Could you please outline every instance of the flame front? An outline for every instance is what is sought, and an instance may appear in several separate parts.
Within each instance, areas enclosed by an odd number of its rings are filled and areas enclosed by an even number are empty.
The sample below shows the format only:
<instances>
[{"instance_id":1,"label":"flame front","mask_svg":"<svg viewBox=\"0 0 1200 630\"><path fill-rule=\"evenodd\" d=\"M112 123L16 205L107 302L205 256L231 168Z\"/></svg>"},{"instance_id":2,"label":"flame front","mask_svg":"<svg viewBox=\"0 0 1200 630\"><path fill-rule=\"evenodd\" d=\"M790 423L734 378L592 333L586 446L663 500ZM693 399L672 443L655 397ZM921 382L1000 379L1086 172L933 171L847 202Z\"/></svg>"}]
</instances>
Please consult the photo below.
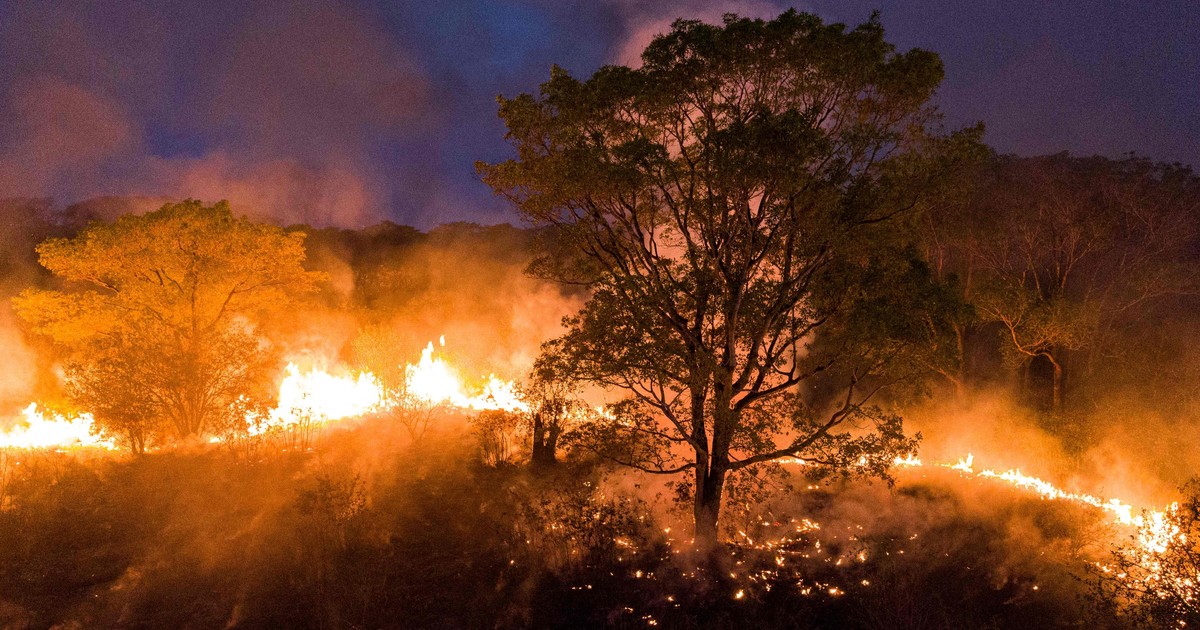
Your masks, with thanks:
<instances>
[{"instance_id":1,"label":"flame front","mask_svg":"<svg viewBox=\"0 0 1200 630\"><path fill-rule=\"evenodd\" d=\"M444 404L464 409L481 410L503 410L513 412L529 411L529 407L520 397L515 384L492 375L488 379L479 395L470 396L465 393L463 384L457 373L444 359L434 356L434 344L430 341L423 351L419 363L406 365L406 387L408 394L426 403L435 405Z\"/></svg>"},{"instance_id":2,"label":"flame front","mask_svg":"<svg viewBox=\"0 0 1200 630\"><path fill-rule=\"evenodd\" d=\"M266 427L287 427L302 421L307 421L324 424L332 421L361 416L386 409L389 405L378 379L369 372L362 372L355 376L336 376L320 369L315 369L303 372L292 362L285 367L285 375L280 386L277 407L270 412ZM250 430L253 435L266 429L251 422Z\"/></svg>"},{"instance_id":3,"label":"flame front","mask_svg":"<svg viewBox=\"0 0 1200 630\"><path fill-rule=\"evenodd\" d=\"M1138 528L1141 546L1152 552L1160 552L1166 549L1166 541L1179 532L1171 531L1167 523L1165 510L1144 510L1136 512L1133 506L1116 498L1104 499L1088 494L1065 491L1042 479L1024 474L1018 469L1014 468L1001 472L992 469L974 470L974 455L970 454L953 464L936 464L968 475L1005 482L1015 487L1034 492L1045 499L1062 500L1089 505L1107 511L1118 524ZM897 459L896 464L910 467L923 465L918 461Z\"/></svg>"},{"instance_id":4,"label":"flame front","mask_svg":"<svg viewBox=\"0 0 1200 630\"><path fill-rule=\"evenodd\" d=\"M20 423L0 434L0 448L35 449L56 449L76 447L95 447L112 450L116 447L111 440L103 439L93 432L93 419L90 414L84 413L69 417L59 414L49 414L38 409L37 403L31 403L21 411L22 419Z\"/></svg>"},{"instance_id":5,"label":"flame front","mask_svg":"<svg viewBox=\"0 0 1200 630\"><path fill-rule=\"evenodd\" d=\"M516 384L491 375L478 395L469 395L457 371L443 358L434 356L434 346L431 342L425 347L417 364L406 364L404 391L407 396L388 391L374 374L366 371L353 375L336 375L318 367L303 372L293 362L287 365L280 387L277 405L263 422L248 422L251 434L260 434L271 429L286 428L302 423L311 423L319 426L342 420L390 410L402 405L416 403L432 406L443 405L454 408L474 410L504 410L512 412L528 411L529 407L520 397Z\"/></svg>"},{"instance_id":6,"label":"flame front","mask_svg":"<svg viewBox=\"0 0 1200 630\"><path fill-rule=\"evenodd\" d=\"M410 400L387 390L375 375L367 371L352 374L338 375L317 367L302 371L295 362L289 362L284 370L275 407L262 416L251 413L246 416L247 433L257 435L301 425L319 427L338 421L387 411L414 401L433 406L441 405L466 410L503 410L513 412L525 412L530 408L521 398L515 383L490 375L477 395L469 394L457 371L443 358L434 356L434 347L431 341L423 351L418 363L405 365L405 390ZM104 439L93 433L94 418L86 412L71 416L43 413L35 402L22 410L22 419L12 428L0 434L0 448L51 449L94 447L115 450L115 443L110 439Z\"/></svg>"}]
</instances>

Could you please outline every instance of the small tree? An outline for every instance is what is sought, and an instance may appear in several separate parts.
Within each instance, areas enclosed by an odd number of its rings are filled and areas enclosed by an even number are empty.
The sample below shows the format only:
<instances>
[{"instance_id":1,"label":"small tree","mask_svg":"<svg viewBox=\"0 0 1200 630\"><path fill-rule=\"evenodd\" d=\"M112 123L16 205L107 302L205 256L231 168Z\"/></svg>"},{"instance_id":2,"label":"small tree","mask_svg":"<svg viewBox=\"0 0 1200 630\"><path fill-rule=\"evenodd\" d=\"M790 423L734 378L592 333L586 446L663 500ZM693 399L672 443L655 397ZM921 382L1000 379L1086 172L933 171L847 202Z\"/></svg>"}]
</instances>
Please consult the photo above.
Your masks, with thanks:
<instances>
[{"instance_id":1,"label":"small tree","mask_svg":"<svg viewBox=\"0 0 1200 630\"><path fill-rule=\"evenodd\" d=\"M233 216L226 201L207 207L191 199L141 216L124 216L113 223L96 223L71 239L49 239L37 247L41 264L66 283L62 291L28 290L13 302L19 315L39 333L46 335L66 352L67 391L78 405L92 412L100 428L125 440L131 449L138 453L153 436L169 432L182 439L226 424L239 399L258 395L266 385L272 363L268 345L259 332L260 323L289 306L297 295L312 290L322 275L304 270L303 235Z\"/></svg>"},{"instance_id":2,"label":"small tree","mask_svg":"<svg viewBox=\"0 0 1200 630\"><path fill-rule=\"evenodd\" d=\"M571 372L568 357L554 350L552 345L546 345L536 361L522 392L524 398L530 406L526 420L531 443L531 462L535 467L556 464L559 441L573 418L580 418L586 410L586 405L578 397L577 387L578 381Z\"/></svg>"},{"instance_id":3,"label":"small tree","mask_svg":"<svg viewBox=\"0 0 1200 630\"><path fill-rule=\"evenodd\" d=\"M353 343L354 358L357 364L371 372L377 379L383 390L384 397L393 404L389 414L394 420L403 426L413 441L419 441L429 429L441 405L410 392L408 386L410 368L398 359L398 349L404 346L407 339L397 333L395 329L385 326L370 326L360 330Z\"/></svg>"},{"instance_id":4,"label":"small tree","mask_svg":"<svg viewBox=\"0 0 1200 630\"><path fill-rule=\"evenodd\" d=\"M482 410L470 418L479 449L481 462L489 466L496 467L507 464L511 464L516 450L520 418L516 413L504 410Z\"/></svg>"},{"instance_id":5,"label":"small tree","mask_svg":"<svg viewBox=\"0 0 1200 630\"><path fill-rule=\"evenodd\" d=\"M510 162L478 165L484 179L535 224L551 227L561 249L535 263L535 271L559 280L584 283L593 290L586 307L571 319L559 346L581 378L627 392L643 421L609 424L613 435L637 436L639 459L623 461L653 472L692 474L696 533L701 542L714 542L726 476L739 469L789 456L812 458L836 466L863 463L863 470L884 471L896 452L910 447L894 417L865 407L880 388L914 375L912 355L942 325L926 312L937 287L904 243L907 222L940 174L947 147L969 144L932 136L925 127L937 115L926 103L943 75L937 55L918 50L897 55L876 19L851 30L790 10L770 22L727 16L722 27L681 20L644 51L642 68L604 67L583 83L556 67L539 94L500 100L500 112L518 156Z\"/></svg>"}]
</instances>

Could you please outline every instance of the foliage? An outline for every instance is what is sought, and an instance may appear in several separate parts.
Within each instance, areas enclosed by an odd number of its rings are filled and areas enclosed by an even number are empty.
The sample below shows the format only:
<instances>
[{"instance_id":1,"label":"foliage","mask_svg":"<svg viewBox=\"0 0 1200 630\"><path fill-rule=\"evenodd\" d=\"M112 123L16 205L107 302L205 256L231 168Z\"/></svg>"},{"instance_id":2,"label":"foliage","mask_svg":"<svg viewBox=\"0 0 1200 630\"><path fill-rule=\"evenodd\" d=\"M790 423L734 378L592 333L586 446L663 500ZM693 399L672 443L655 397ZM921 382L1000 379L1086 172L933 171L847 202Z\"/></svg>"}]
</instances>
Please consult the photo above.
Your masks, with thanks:
<instances>
[{"instance_id":1,"label":"foliage","mask_svg":"<svg viewBox=\"0 0 1200 630\"><path fill-rule=\"evenodd\" d=\"M1200 278L1194 258L1200 235L1194 215L1200 196L1200 180L1187 168L1131 157L1121 160L1073 157L1065 154L1034 158L994 157L960 173L958 191L932 212L922 228L927 258L943 273L954 277L966 301L973 303L978 319L973 324L992 324L999 333L1007 361L1026 370L1039 360L1053 368L1049 407L1061 412L1067 396L1068 371L1091 373L1107 357L1130 350L1120 347L1122 338L1156 304L1200 291ZM968 350L958 347L959 360Z\"/></svg>"},{"instance_id":2,"label":"foliage","mask_svg":"<svg viewBox=\"0 0 1200 630\"><path fill-rule=\"evenodd\" d=\"M519 415L513 412L502 410L482 410L469 419L478 444L480 458L484 464L494 467L514 463L518 438L518 433L521 420Z\"/></svg>"},{"instance_id":3,"label":"foliage","mask_svg":"<svg viewBox=\"0 0 1200 630\"><path fill-rule=\"evenodd\" d=\"M1184 489L1185 499L1166 510L1164 523L1147 522L1129 542L1115 549L1109 562L1098 565L1094 594L1102 604L1113 605L1137 626L1151 628L1190 627L1200 624L1200 479L1193 479ZM1148 540L1156 543L1148 546L1142 542Z\"/></svg>"},{"instance_id":4,"label":"foliage","mask_svg":"<svg viewBox=\"0 0 1200 630\"><path fill-rule=\"evenodd\" d=\"M939 59L927 51L894 52L876 19L850 30L792 10L769 22L728 16L720 27L682 20L645 50L642 68L604 67L582 82L556 67L538 95L499 100L517 159L479 167L484 179L537 225L552 227L562 247L535 263L534 271L561 281L588 284L592 296L553 349L569 357L580 378L623 390L633 399L627 424L597 430L638 433L641 445L624 462L665 473L689 471L696 478L696 528L702 537L713 538L726 474L739 468L838 445L835 435L861 416L863 406L881 387L914 377L915 352L947 327L926 298L937 290L928 271L905 245L906 227L944 171L975 143L976 132L944 137L930 132L937 113L926 104L943 75ZM881 458L908 447L886 432L877 445ZM807 401L791 394L802 382L812 394ZM690 452L685 461L674 459L675 447Z\"/></svg>"},{"instance_id":5,"label":"foliage","mask_svg":"<svg viewBox=\"0 0 1200 630\"><path fill-rule=\"evenodd\" d=\"M304 270L303 235L234 217L225 201L208 207L190 199L141 216L126 215L111 223L95 223L74 237L49 239L38 247L39 261L66 284L64 290L26 290L14 303L19 315L38 333L48 336L67 353L66 372L69 392L76 403L92 412L100 426L139 453L150 440L167 433L184 438L226 425L232 407L241 397L259 395L273 358L259 327L270 316L288 307L297 295L312 290L322 275Z\"/></svg>"}]
</instances>

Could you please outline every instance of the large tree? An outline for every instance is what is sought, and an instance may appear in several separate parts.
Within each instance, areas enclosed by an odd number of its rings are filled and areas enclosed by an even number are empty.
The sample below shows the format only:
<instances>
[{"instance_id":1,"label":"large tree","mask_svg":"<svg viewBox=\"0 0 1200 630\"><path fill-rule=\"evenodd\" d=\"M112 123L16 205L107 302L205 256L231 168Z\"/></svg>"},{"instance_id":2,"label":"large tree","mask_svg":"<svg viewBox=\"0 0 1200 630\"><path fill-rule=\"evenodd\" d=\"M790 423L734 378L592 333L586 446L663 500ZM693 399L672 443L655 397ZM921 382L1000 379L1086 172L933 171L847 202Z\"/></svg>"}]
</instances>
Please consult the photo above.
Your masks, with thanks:
<instances>
[{"instance_id":1,"label":"large tree","mask_svg":"<svg viewBox=\"0 0 1200 630\"><path fill-rule=\"evenodd\" d=\"M36 332L47 335L66 352L67 391L79 406L94 414L99 425L139 452L152 437L166 433L188 438L224 422L239 399L252 394L268 373L269 349L258 328L267 317L288 307L297 295L312 290L322 275L304 270L303 235L234 216L225 201L208 207L192 199L143 215L126 215L111 223L95 223L74 237L49 239L37 247L40 263L64 282L63 290L27 290L14 301L18 313Z\"/></svg>"},{"instance_id":2,"label":"large tree","mask_svg":"<svg viewBox=\"0 0 1200 630\"><path fill-rule=\"evenodd\" d=\"M945 301L926 268L906 246L907 226L957 146L973 146L973 134L945 137L930 132L937 113L927 103L943 75L937 55L919 49L897 54L876 18L856 28L824 24L815 16L789 11L770 21L726 17L722 26L680 20L645 49L641 68L605 66L584 82L555 67L539 94L499 100L517 158L478 167L485 180L536 225L551 227L556 245L534 268L552 278L589 285L592 297L553 349L571 358L582 378L623 390L631 399L616 420L597 432L629 442L620 461L653 472L691 474L697 539L714 541L726 476L759 463L793 456L843 469L883 473L897 452L911 448L895 417L865 406L879 388L912 375L913 353L946 330L925 308Z\"/></svg>"}]
</instances>

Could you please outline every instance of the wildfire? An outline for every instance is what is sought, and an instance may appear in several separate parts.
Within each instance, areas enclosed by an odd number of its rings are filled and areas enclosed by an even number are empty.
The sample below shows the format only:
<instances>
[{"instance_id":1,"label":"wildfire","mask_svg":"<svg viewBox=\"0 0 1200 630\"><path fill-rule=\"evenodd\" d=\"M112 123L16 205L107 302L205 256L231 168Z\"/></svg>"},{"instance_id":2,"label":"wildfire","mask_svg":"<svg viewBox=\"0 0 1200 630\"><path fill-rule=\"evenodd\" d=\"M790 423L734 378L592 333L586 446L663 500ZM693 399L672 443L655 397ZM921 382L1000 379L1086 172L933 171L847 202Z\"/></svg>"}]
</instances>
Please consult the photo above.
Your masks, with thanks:
<instances>
[{"instance_id":1,"label":"wildfire","mask_svg":"<svg viewBox=\"0 0 1200 630\"><path fill-rule=\"evenodd\" d=\"M500 379L493 375L489 376L480 395L470 396L465 393L463 383L458 374L444 359L434 356L434 342L429 342L423 351L419 363L406 365L406 388L409 395L432 405L446 404L463 409L486 410L526 411L530 408L520 397L513 382Z\"/></svg>"},{"instance_id":2,"label":"wildfire","mask_svg":"<svg viewBox=\"0 0 1200 630\"><path fill-rule=\"evenodd\" d=\"M1019 469L1013 468L1001 472L991 469L976 471L974 467L974 455L969 454L954 464L941 463L935 465L958 471L969 476L1002 481L1021 489L1032 491L1044 499L1061 500L1089 505L1103 510L1111 514L1115 522L1125 526L1138 527L1141 545L1149 551L1160 552L1165 549L1168 541L1178 534L1167 523L1165 510L1144 510L1136 512L1133 506L1117 498L1103 499L1090 494L1065 491L1042 479L1024 474ZM919 459L911 458L896 460L897 465L912 467L923 465Z\"/></svg>"},{"instance_id":3,"label":"wildfire","mask_svg":"<svg viewBox=\"0 0 1200 630\"><path fill-rule=\"evenodd\" d=\"M504 410L512 412L528 412L529 406L522 399L514 382L489 375L477 393L471 394L455 369L444 359L434 355L434 346L431 341L423 351L419 362L405 365L404 396L388 390L372 372L336 374L319 367L303 370L293 362L288 363L281 378L276 406L262 416L251 413L247 418L247 430L250 435L261 435L270 431L298 427L319 427L338 421L386 411L415 402L432 406L442 405L465 410ZM93 417L87 412L68 417L61 414L48 414L39 410L37 403L32 403L22 411L22 419L12 428L0 434L0 448L57 449L80 447L96 447L112 450L116 448L113 440L101 438L93 433Z\"/></svg>"},{"instance_id":4,"label":"wildfire","mask_svg":"<svg viewBox=\"0 0 1200 630\"><path fill-rule=\"evenodd\" d=\"M357 417L385 409L388 405L383 389L376 377L369 372L362 372L355 376L337 376L321 369L313 369L302 373L294 363L289 363L285 369L285 376L281 382L277 407L270 412L268 422L263 426L251 422L251 434L260 433L270 427L285 427L304 421L320 424L352 417Z\"/></svg>"},{"instance_id":5,"label":"wildfire","mask_svg":"<svg viewBox=\"0 0 1200 630\"><path fill-rule=\"evenodd\" d=\"M93 433L93 419L90 414L84 413L69 417L59 414L49 414L38 409L37 403L30 403L21 413L22 418L20 422L5 432L0 433L0 448L35 449L59 449L77 447L91 447L111 450L116 447L111 440L103 439Z\"/></svg>"},{"instance_id":6,"label":"wildfire","mask_svg":"<svg viewBox=\"0 0 1200 630\"><path fill-rule=\"evenodd\" d=\"M405 365L403 395L390 391L370 372L335 374L318 367L303 371L293 362L286 366L280 385L277 406L263 417L254 417L247 424L252 435L299 426L321 426L337 421L385 411L416 401L429 405L442 405L467 410L501 410L523 412L529 409L514 383L490 375L476 394L469 393L457 370L443 358L436 356L434 342L428 342L417 363ZM1139 546L1149 554L1162 552L1181 535L1168 518L1170 507L1160 510L1139 510L1116 498L1104 499L1090 494L1065 491L1045 480L1024 474L1017 468L999 471L993 469L975 470L973 454L969 454L954 463L927 463L912 453L898 458L893 462L898 468L913 469L932 466L954 470L966 476L1003 482L1020 489L1033 492L1045 499L1066 501L1098 508L1110 514L1115 523L1137 529ZM55 449L82 447L115 448L113 441L99 437L93 431L93 417L86 412L71 416L45 413L32 403L22 411L22 420L8 431L0 433L0 448ZM802 459L791 458L784 463L806 464Z\"/></svg>"},{"instance_id":7,"label":"wildfire","mask_svg":"<svg viewBox=\"0 0 1200 630\"><path fill-rule=\"evenodd\" d=\"M317 366L304 371L294 363L288 363L281 379L276 407L261 416L246 417L249 435L261 435L274 430L306 432L335 422L415 404L471 410L529 411L515 383L490 375L476 391L470 392L456 369L442 357L436 356L434 342L427 343L417 363L404 366L404 384L391 390L369 371L333 373ZM1042 499L1068 502L1104 510L1116 524L1135 529L1139 562L1155 580L1159 575L1157 556L1185 537L1171 521L1172 505L1160 510L1139 510L1123 500L1064 490L1043 479L1025 474L1019 469L976 469L973 453L953 462L927 462L912 453L894 459L895 468L913 470L936 467L953 470L965 477L1003 483L1023 491L1033 492ZM114 441L95 435L92 416L86 412L68 416L41 410L35 402L23 409L20 421L0 436L0 448L37 449L62 449L88 447L115 450ZM794 536L817 531L821 525L806 519L795 523ZM822 553L819 539L812 548L795 550L804 558ZM765 548L783 550L788 538L775 543L765 543ZM787 458L784 463L808 465L802 458ZM837 588L829 587L830 597L843 594ZM784 556L777 556L778 571L784 565ZM738 590L734 599L741 599L746 593ZM747 534L743 534L750 546L756 546ZM603 409L596 409L597 414L608 413ZM858 561L866 560L860 551Z\"/></svg>"}]
</instances>

